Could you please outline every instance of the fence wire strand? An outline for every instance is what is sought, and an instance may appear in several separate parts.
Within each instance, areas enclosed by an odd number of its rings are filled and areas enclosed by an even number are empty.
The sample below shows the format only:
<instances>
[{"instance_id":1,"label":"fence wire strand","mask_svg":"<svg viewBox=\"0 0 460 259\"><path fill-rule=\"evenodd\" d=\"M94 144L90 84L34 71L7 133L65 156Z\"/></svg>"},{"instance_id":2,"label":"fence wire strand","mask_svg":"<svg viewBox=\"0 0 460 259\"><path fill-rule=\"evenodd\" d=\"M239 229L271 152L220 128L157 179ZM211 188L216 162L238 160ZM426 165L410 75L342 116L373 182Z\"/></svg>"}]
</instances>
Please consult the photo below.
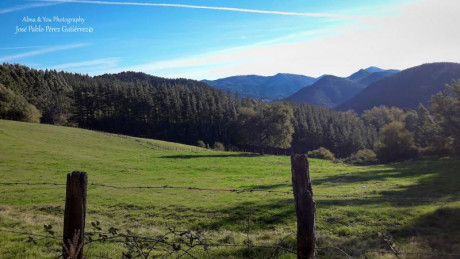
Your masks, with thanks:
<instances>
[{"instance_id":1,"label":"fence wire strand","mask_svg":"<svg viewBox=\"0 0 460 259\"><path fill-rule=\"evenodd\" d=\"M448 253L441 253L421 252L399 251L396 252L392 251L377 249L357 249L356 251L363 253L381 253L403 255L418 255L425 256L448 257L460 257L460 252ZM32 233L1 229L0 228L0 232L5 233L9 233L29 236L40 237L44 239L48 239L61 240L57 237L43 235ZM220 243L208 243L204 244L196 244L197 246L220 247L248 247L248 245L242 244ZM272 249L277 249L282 250L289 253L296 254L296 252L286 247L277 245L273 246L267 245L250 245L249 247L253 248ZM335 250L348 257L352 259L352 256L344 250L338 247L328 246L330 247L317 247L317 250ZM129 237L136 238L148 241L157 241L158 239L149 237L133 235L126 235ZM108 240L106 241L115 243L124 241L120 240Z\"/></svg>"},{"instance_id":2,"label":"fence wire strand","mask_svg":"<svg viewBox=\"0 0 460 259\"><path fill-rule=\"evenodd\" d=\"M158 186L151 186L147 185L143 186L119 186L107 184L93 183L88 183L88 186L93 186L98 187L118 189L175 189L197 191L222 192L239 193L272 193L292 195L294 194L290 191L267 190L263 189L250 189L210 188L206 188L187 186L172 186L168 185ZM373 199L393 201L394 200L416 201L429 202L456 202L460 199L448 199L444 198L436 199L431 198L411 197L400 197L396 196L392 197L383 197L379 196L359 195L349 194L337 195L315 194L312 196L323 198L341 198L345 201L347 197L348 198ZM0 182L0 185L26 185L33 186L38 185L61 186L66 186L66 184L59 183L45 182Z\"/></svg>"}]
</instances>

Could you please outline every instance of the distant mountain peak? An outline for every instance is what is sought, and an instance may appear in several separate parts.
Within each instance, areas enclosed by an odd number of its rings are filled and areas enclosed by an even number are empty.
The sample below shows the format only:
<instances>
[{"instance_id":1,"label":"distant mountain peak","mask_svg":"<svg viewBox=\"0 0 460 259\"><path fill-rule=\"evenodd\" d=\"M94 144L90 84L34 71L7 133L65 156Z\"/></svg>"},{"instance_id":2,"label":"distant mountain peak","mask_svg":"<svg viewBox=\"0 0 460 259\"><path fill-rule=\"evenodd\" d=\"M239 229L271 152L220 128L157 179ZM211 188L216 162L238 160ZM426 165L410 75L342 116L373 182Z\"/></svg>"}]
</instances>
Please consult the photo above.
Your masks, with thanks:
<instances>
[{"instance_id":1,"label":"distant mountain peak","mask_svg":"<svg viewBox=\"0 0 460 259\"><path fill-rule=\"evenodd\" d=\"M445 63L435 63L425 64L407 69L393 75L374 82L361 92L337 107L338 110L346 111L344 110L352 109L359 113L376 106L383 105L414 109L421 103L426 105L429 101L431 96L444 89L444 85L453 79L460 78L460 63Z\"/></svg>"},{"instance_id":2,"label":"distant mountain peak","mask_svg":"<svg viewBox=\"0 0 460 259\"><path fill-rule=\"evenodd\" d=\"M369 72L381 72L385 71L385 70L375 66L371 66L365 69L363 69Z\"/></svg>"}]
</instances>

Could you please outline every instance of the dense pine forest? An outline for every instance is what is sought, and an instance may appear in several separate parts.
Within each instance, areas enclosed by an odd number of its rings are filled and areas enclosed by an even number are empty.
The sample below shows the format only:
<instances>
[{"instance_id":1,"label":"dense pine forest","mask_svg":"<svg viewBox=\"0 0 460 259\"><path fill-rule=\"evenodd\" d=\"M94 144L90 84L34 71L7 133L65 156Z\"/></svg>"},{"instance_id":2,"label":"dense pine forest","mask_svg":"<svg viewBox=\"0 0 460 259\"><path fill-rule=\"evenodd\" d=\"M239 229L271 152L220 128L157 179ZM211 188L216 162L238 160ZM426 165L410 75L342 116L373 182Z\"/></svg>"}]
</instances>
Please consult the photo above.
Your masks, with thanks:
<instances>
[{"instance_id":1,"label":"dense pine forest","mask_svg":"<svg viewBox=\"0 0 460 259\"><path fill-rule=\"evenodd\" d=\"M418 111L381 107L366 111L360 116L351 111L341 112L306 104L297 104L285 102L266 103L223 92L199 81L184 79L167 79L134 72L124 72L117 74L107 74L95 77L52 70L38 70L19 65L3 64L0 68L0 118L72 126L128 135L152 138L202 146L252 151L263 153L278 153L305 152L323 147L331 151L338 157L345 158L362 149L373 149L380 144L380 151L389 148L389 143L382 143L382 132L409 132L411 141L405 153L411 153L411 147L427 147L431 145L423 134L441 138L442 130L423 106ZM389 123L402 123L387 130ZM442 143L443 149L449 143Z\"/></svg>"}]
</instances>

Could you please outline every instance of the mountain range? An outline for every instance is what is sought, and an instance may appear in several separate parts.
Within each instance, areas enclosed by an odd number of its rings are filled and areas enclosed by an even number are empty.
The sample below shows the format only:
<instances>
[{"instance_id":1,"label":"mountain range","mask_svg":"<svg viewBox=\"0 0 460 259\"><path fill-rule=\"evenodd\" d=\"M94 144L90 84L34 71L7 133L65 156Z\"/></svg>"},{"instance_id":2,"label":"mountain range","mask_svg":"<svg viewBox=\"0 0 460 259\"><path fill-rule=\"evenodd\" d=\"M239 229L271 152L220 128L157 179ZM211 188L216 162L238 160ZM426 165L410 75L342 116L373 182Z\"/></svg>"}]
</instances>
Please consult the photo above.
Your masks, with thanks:
<instances>
[{"instance_id":1,"label":"mountain range","mask_svg":"<svg viewBox=\"0 0 460 259\"><path fill-rule=\"evenodd\" d=\"M381 79L399 72L398 70L385 70L375 67L368 68L359 70L348 77L344 78L328 75L324 75L317 78L301 75L280 73L273 76L259 76L255 75L237 76L228 77L215 80L201 80L206 83L225 92L229 91L233 93L237 93L241 96L268 101L287 100L302 103L304 102L332 108L342 103L352 97L370 84Z\"/></svg>"},{"instance_id":2,"label":"mountain range","mask_svg":"<svg viewBox=\"0 0 460 259\"><path fill-rule=\"evenodd\" d=\"M353 97L336 107L337 110L347 110L352 109L359 113L367 109L380 105L393 106L403 108L416 108L420 102L426 106L432 96L445 88L443 87L454 79L460 79L460 63L433 63L421 65L404 70L392 76L381 79L371 84Z\"/></svg>"},{"instance_id":3,"label":"mountain range","mask_svg":"<svg viewBox=\"0 0 460 259\"><path fill-rule=\"evenodd\" d=\"M381 79L395 74L399 72L398 70L383 70L375 67L371 67L366 69L362 69L345 78L328 75L322 76L318 81L311 85L301 89L287 98L286 100L298 103L304 103L304 102L316 105L332 108L340 104L354 96L365 88L370 84Z\"/></svg>"},{"instance_id":4,"label":"mountain range","mask_svg":"<svg viewBox=\"0 0 460 259\"><path fill-rule=\"evenodd\" d=\"M225 92L229 91L233 93L237 93L241 96L268 101L281 100L296 92L306 86L313 84L318 79L302 75L280 73L273 76L264 76L252 75L234 76L213 80L201 80L204 82Z\"/></svg>"},{"instance_id":5,"label":"mountain range","mask_svg":"<svg viewBox=\"0 0 460 259\"><path fill-rule=\"evenodd\" d=\"M240 96L271 101L283 100L298 103L305 103L332 108L343 111L352 109L359 113L376 106L383 105L415 109L419 103L427 105L432 95L444 89L445 85L455 79L460 79L460 63L455 63L442 62L425 64L400 71L392 69L386 70L373 66L365 69L361 69L347 77L339 77L331 75L326 75L316 78L301 75L287 74L279 74L267 77L253 75L228 77L212 81L203 79L203 82L222 90L234 93L238 92Z\"/></svg>"}]
</instances>

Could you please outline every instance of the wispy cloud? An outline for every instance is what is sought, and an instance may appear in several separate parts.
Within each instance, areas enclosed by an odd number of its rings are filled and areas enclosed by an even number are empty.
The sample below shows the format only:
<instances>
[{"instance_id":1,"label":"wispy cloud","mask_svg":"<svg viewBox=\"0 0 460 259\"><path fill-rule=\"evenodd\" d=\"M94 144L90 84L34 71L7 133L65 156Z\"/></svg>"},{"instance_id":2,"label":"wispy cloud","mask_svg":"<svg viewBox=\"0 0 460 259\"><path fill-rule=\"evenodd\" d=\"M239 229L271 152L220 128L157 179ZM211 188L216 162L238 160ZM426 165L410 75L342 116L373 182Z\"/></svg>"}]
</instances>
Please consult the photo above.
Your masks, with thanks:
<instances>
[{"instance_id":1,"label":"wispy cloud","mask_svg":"<svg viewBox=\"0 0 460 259\"><path fill-rule=\"evenodd\" d=\"M0 50L10 50L23 49L27 49L40 48L47 47L50 45L39 45L35 46L24 46L10 47L6 47L0 48Z\"/></svg>"},{"instance_id":2,"label":"wispy cloud","mask_svg":"<svg viewBox=\"0 0 460 259\"><path fill-rule=\"evenodd\" d=\"M370 18L363 21L359 26L339 27L335 29L304 32L306 38L296 38L295 34L249 45L175 59L169 60L161 60L129 67L128 70L142 71L160 76L215 79L235 75L251 74L272 75L281 72L319 76L325 73L331 73L338 76L346 76L361 68L373 65L388 68L402 69L430 62L460 62L460 52L456 51L460 43L460 35L452 33L452 24L460 24L460 17L457 12L460 7L460 0L445 0L443 5L439 5L439 0L425 0L401 6L399 10L400 15ZM119 72L128 68L117 68Z\"/></svg>"},{"instance_id":3,"label":"wispy cloud","mask_svg":"<svg viewBox=\"0 0 460 259\"><path fill-rule=\"evenodd\" d=\"M86 61L61 64L53 66L52 68L55 69L59 70L71 68L92 67L97 66L101 66L107 69L107 68L111 68L115 66L119 63L120 59L116 58L112 57L114 58L105 58Z\"/></svg>"},{"instance_id":4,"label":"wispy cloud","mask_svg":"<svg viewBox=\"0 0 460 259\"><path fill-rule=\"evenodd\" d=\"M111 72L130 71L141 71L169 77L180 77L180 74L183 70L204 69L208 71L210 67L219 68L227 66L238 65L258 61L263 62L268 55L260 55L258 56L250 55L251 52L258 49L293 41L300 40L310 40L318 37L335 34L349 30L348 26L343 26L341 27L306 31L254 43L240 46L223 49L217 51L198 54L177 59L160 60L131 66L121 67L111 70ZM177 73L169 73L171 70L177 70ZM167 75L163 73L167 71Z\"/></svg>"},{"instance_id":5,"label":"wispy cloud","mask_svg":"<svg viewBox=\"0 0 460 259\"><path fill-rule=\"evenodd\" d=\"M14 12L23 10L28 9L40 7L44 7L58 4L60 3L56 2L54 3L33 3L24 5L20 5L7 8L3 9L0 9L0 14L4 14Z\"/></svg>"},{"instance_id":6,"label":"wispy cloud","mask_svg":"<svg viewBox=\"0 0 460 259\"><path fill-rule=\"evenodd\" d=\"M79 43L77 44L71 44L67 45L57 46L46 48L41 49L33 51L24 52L6 56L0 57L0 61L4 61L2 62L13 60L29 57L40 55L53 52L70 49L78 48L83 47L89 45L85 43Z\"/></svg>"},{"instance_id":7,"label":"wispy cloud","mask_svg":"<svg viewBox=\"0 0 460 259\"><path fill-rule=\"evenodd\" d=\"M185 8L196 9L204 9L225 11L240 12L248 13L267 14L277 15L294 16L319 17L328 18L341 18L352 19L358 17L352 16L339 14L327 13L303 12L295 12L279 11L267 10L247 9L243 8L223 7L208 6L194 5L178 4L164 3L154 3L132 2L124 2L118 1L114 2L110 1L100 1L78 0L37 0L43 2L68 3L82 3L91 4L114 5L146 6L165 7Z\"/></svg>"}]
</instances>

